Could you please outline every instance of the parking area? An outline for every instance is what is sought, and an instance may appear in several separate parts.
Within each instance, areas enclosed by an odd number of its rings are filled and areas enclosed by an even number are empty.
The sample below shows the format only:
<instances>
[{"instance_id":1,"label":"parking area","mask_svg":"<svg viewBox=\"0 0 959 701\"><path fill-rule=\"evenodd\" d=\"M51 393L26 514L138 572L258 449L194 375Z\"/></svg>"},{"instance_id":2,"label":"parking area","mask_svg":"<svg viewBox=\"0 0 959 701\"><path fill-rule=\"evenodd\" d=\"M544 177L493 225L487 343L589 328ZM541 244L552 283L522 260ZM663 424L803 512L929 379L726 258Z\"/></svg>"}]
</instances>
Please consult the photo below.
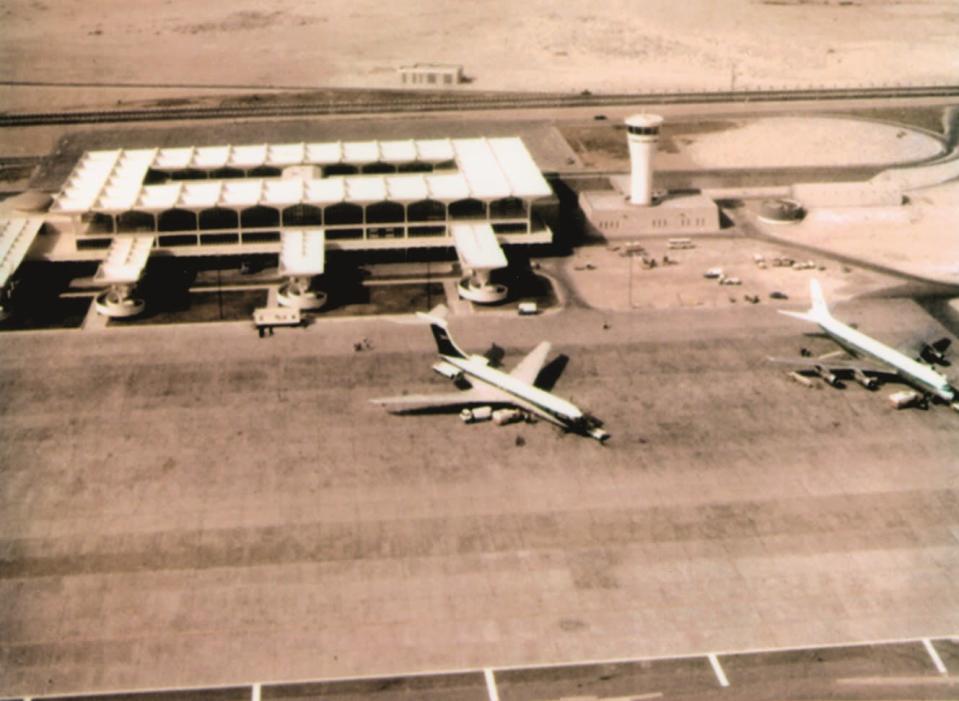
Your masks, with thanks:
<instances>
[{"instance_id":1,"label":"parking area","mask_svg":"<svg viewBox=\"0 0 959 701\"><path fill-rule=\"evenodd\" d=\"M743 236L730 229L729 235L691 237L685 247L670 246L668 237L651 237L589 245L578 249L563 264L561 271L572 290L585 303L597 309L618 310L636 309L719 308L756 304L793 307L808 302L809 280L819 279L829 300L838 302L888 286L894 281L891 277L785 245Z\"/></svg>"}]
</instances>

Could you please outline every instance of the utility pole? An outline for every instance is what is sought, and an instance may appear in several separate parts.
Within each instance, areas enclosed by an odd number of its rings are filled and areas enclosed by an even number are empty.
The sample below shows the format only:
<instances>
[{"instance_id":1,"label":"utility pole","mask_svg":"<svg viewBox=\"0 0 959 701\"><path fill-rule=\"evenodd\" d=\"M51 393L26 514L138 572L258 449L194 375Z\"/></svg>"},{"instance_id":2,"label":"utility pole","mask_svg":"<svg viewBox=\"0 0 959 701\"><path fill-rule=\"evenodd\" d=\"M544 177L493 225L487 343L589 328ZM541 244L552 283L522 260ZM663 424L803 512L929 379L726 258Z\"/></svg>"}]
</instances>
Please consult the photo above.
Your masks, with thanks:
<instances>
[{"instance_id":1,"label":"utility pole","mask_svg":"<svg viewBox=\"0 0 959 701\"><path fill-rule=\"evenodd\" d=\"M431 297L431 276L430 265L429 252L427 252L426 269L426 276L427 298L427 311L432 310Z\"/></svg>"},{"instance_id":2,"label":"utility pole","mask_svg":"<svg viewBox=\"0 0 959 701\"><path fill-rule=\"evenodd\" d=\"M222 289L221 273L222 257L218 256L216 259L217 273L217 295L218 303L219 319L223 321L223 312Z\"/></svg>"}]
</instances>

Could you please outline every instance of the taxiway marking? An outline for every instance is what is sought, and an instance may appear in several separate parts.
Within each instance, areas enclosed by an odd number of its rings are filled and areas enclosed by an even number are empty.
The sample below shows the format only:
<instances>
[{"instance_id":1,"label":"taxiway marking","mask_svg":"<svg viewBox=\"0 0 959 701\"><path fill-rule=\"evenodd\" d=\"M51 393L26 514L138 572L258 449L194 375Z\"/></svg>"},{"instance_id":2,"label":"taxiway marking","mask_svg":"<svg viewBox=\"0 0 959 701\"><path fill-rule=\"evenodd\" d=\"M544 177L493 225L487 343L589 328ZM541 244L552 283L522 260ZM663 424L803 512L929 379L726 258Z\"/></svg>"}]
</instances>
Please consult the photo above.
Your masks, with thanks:
<instances>
[{"instance_id":1,"label":"taxiway marking","mask_svg":"<svg viewBox=\"0 0 959 701\"><path fill-rule=\"evenodd\" d=\"M917 677L886 677L878 676L876 677L852 677L836 679L835 683L838 685L889 686L902 686L925 685L948 686L954 685L955 681L947 678L923 676Z\"/></svg>"},{"instance_id":2,"label":"taxiway marking","mask_svg":"<svg viewBox=\"0 0 959 701\"><path fill-rule=\"evenodd\" d=\"M862 641L801 645L790 647L783 646L750 648L706 654L692 653L673 655L655 655L647 657L604 658L554 663L504 665L495 668L499 671L558 669L569 666L616 664L670 660L689 660L707 657L721 685L726 686L730 685L718 661L718 655L744 655L811 650L826 650L848 647L877 646L923 642L929 638L888 638L869 641ZM68 696L73 697L170 693L195 690L223 690L254 685L250 683L223 683L203 687L163 686L139 688L125 688L67 693L62 692L20 697L13 697L26 701L37 701ZM486 680L490 701L500 701L495 683L494 668L479 669L469 667L449 669L427 670L400 675L405 678L418 678L450 674L478 674L481 670ZM323 678L293 678L266 683L270 687L283 685L383 679L383 674L368 674L366 675L336 676ZM959 636L947 633L942 639L959 644ZM863 683L863 678L844 678L840 683ZM934 680L940 683L949 683L951 680ZM208 322L222 326L227 322ZM929 683L930 677L919 678ZM262 687L263 683L255 684Z\"/></svg>"},{"instance_id":3,"label":"taxiway marking","mask_svg":"<svg viewBox=\"0 0 959 701\"><path fill-rule=\"evenodd\" d=\"M948 675L948 671L938 653L929 638L922 639L922 643L938 672L942 675Z\"/></svg>"},{"instance_id":4,"label":"taxiway marking","mask_svg":"<svg viewBox=\"0 0 959 701\"><path fill-rule=\"evenodd\" d=\"M720 664L716 654L710 653L707 657L721 687L726 687L730 686L729 682Z\"/></svg>"},{"instance_id":5,"label":"taxiway marking","mask_svg":"<svg viewBox=\"0 0 959 701\"><path fill-rule=\"evenodd\" d=\"M484 677L486 684L488 695L490 701L500 701L494 673L491 668L484 668L483 671Z\"/></svg>"}]
</instances>

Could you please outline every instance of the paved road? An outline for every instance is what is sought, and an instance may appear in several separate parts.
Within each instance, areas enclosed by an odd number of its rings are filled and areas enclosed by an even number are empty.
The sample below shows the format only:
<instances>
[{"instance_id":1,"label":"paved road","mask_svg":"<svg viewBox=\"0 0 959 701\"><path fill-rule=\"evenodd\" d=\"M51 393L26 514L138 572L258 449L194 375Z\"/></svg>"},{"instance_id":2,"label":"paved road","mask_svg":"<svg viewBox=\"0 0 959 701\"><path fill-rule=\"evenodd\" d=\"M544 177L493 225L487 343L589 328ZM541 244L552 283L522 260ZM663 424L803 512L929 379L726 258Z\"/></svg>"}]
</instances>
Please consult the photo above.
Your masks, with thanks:
<instances>
[{"instance_id":1,"label":"paved road","mask_svg":"<svg viewBox=\"0 0 959 701\"><path fill-rule=\"evenodd\" d=\"M462 426L456 417L390 417L365 401L372 396L446 388L428 369L433 345L423 328L374 321L334 321L260 340L243 324L9 334L0 337L0 631L0 695L244 683L647 657L881 639L949 636L959 629L959 417L947 410L895 412L861 388L805 390L760 360L809 343L791 322L761 307L617 314L581 310L529 319L477 317L453 320L459 342L476 350L493 340L510 350L509 362L544 337L572 358L556 389L604 418L614 438L608 446L555 432L550 426ZM847 306L843 315L894 338L927 321L918 307L906 300L875 300ZM353 340L371 338L373 350L353 353Z\"/></svg>"}]
</instances>

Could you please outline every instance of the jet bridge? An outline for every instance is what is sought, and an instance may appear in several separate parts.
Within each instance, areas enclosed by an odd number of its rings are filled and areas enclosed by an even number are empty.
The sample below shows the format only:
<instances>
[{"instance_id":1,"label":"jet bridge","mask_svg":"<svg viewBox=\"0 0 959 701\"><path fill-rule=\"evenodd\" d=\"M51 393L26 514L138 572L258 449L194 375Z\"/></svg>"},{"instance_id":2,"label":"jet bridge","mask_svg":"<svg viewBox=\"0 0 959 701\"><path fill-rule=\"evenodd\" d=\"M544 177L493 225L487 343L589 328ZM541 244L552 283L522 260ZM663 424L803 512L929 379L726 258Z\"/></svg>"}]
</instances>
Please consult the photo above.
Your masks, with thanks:
<instances>
[{"instance_id":1,"label":"jet bridge","mask_svg":"<svg viewBox=\"0 0 959 701\"><path fill-rule=\"evenodd\" d=\"M97 296L95 303L96 311L105 316L115 318L123 318L135 316L144 310L145 302L132 296L134 288L141 278L154 242L154 236L123 236L115 238L94 277L94 282L109 286L106 291Z\"/></svg>"},{"instance_id":2,"label":"jet bridge","mask_svg":"<svg viewBox=\"0 0 959 701\"><path fill-rule=\"evenodd\" d=\"M317 309L323 306L327 299L327 294L312 287L313 279L325 272L325 233L321 230L288 230L283 232L279 271L281 275L287 277L288 281L281 287L277 294L277 301L284 306L297 309Z\"/></svg>"},{"instance_id":3,"label":"jet bridge","mask_svg":"<svg viewBox=\"0 0 959 701\"><path fill-rule=\"evenodd\" d=\"M490 271L508 266L508 262L491 226L485 222L472 224L456 224L450 227L461 266L469 274L458 283L458 292L461 297L473 302L490 304L501 301L506 297L508 290L506 285L490 282Z\"/></svg>"},{"instance_id":4,"label":"jet bridge","mask_svg":"<svg viewBox=\"0 0 959 701\"><path fill-rule=\"evenodd\" d=\"M11 292L11 278L19 267L37 235L42 225L42 219L35 217L14 217L0 220L0 322L10 315L7 309L9 293Z\"/></svg>"}]
</instances>

